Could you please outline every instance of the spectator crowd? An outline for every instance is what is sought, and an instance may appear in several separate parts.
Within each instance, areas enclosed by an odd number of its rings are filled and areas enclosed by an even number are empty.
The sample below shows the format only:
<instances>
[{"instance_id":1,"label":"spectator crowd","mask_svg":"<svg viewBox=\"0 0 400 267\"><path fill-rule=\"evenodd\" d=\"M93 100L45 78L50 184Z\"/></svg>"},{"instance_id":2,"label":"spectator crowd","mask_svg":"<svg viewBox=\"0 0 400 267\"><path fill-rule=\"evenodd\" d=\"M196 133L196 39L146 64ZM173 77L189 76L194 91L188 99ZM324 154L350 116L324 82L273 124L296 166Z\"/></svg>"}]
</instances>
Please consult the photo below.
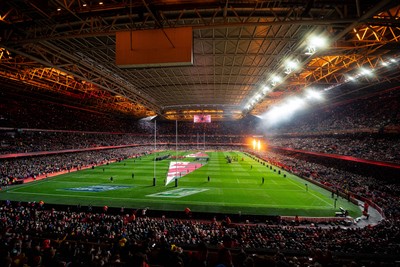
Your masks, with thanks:
<instances>
[{"instance_id":1,"label":"spectator crowd","mask_svg":"<svg viewBox=\"0 0 400 267\"><path fill-rule=\"evenodd\" d=\"M5 200L0 207L0 266L219 266L354 266L398 266L400 251L400 207L400 187L397 181L383 177L373 177L352 173L346 170L307 161L294 155L290 156L269 151L258 153L258 157L285 170L351 196L367 199L380 207L385 217L377 226L361 228L344 227L336 224L307 226L287 224L282 222L269 222L253 224L241 222L186 220L163 217L149 217L134 210L117 213L94 211L88 208L84 211L70 208L47 208L46 203L12 203ZM0 154L25 153L74 149L79 151L59 154L0 159L0 180L3 185L11 184L15 179L26 179L48 174L102 164L152 152L155 127L153 122L135 121L58 105L21 99L0 103ZM399 125L399 90L393 90L385 94L319 110L314 113L305 114L293 123L279 126L271 130L273 137L268 137L268 144L302 150L351 156L360 158L399 163L399 142L397 129ZM252 118L237 122L214 122L210 124L197 124L179 121L179 142L192 144L187 149L198 147L203 142L203 149L243 149L233 144L245 143L245 138L265 131ZM167 144L175 143L175 122L159 122L157 126L157 141L159 150L168 148ZM140 146L79 152L80 149L119 146ZM2 92L2 100L9 98Z\"/></svg>"},{"instance_id":2,"label":"spectator crowd","mask_svg":"<svg viewBox=\"0 0 400 267\"><path fill-rule=\"evenodd\" d=\"M398 222L387 220L374 227L342 229L338 226L320 227L300 227L276 224L250 224L213 221L203 221L166 218L153 218L141 215L135 210L129 213L111 214L104 212L80 211L45 209L46 204L30 203L26 204L5 202L0 208L0 224L2 231L0 236L1 266L149 266L206 266L251 266L348 266L339 264L344 260L334 255L353 255L353 261L361 263L365 266L396 266L393 260L399 254L399 227ZM356 255L369 255L368 259ZM355 263L349 266L362 266ZM208 250L215 251L214 256Z\"/></svg>"},{"instance_id":3,"label":"spectator crowd","mask_svg":"<svg viewBox=\"0 0 400 267\"><path fill-rule=\"evenodd\" d=\"M333 136L321 137L277 137L267 138L266 142L270 145L279 147L290 148L298 150L310 151L322 153L336 154L377 161L382 161L400 164L400 143L400 135L396 136L384 137L380 136L376 137L368 136L346 135L338 137Z\"/></svg>"}]
</instances>

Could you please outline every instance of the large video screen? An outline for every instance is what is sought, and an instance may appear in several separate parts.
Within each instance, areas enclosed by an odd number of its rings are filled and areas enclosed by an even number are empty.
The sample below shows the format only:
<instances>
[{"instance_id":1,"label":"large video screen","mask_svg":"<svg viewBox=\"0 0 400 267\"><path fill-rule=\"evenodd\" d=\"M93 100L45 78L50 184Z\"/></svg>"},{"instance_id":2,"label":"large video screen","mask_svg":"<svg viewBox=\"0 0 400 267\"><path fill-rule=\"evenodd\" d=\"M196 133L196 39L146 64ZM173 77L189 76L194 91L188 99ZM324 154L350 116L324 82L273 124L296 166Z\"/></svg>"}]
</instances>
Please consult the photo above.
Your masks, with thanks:
<instances>
[{"instance_id":1,"label":"large video screen","mask_svg":"<svg viewBox=\"0 0 400 267\"><path fill-rule=\"evenodd\" d=\"M202 114L200 115L194 115L194 123L210 123L211 121L211 115L206 115Z\"/></svg>"}]
</instances>

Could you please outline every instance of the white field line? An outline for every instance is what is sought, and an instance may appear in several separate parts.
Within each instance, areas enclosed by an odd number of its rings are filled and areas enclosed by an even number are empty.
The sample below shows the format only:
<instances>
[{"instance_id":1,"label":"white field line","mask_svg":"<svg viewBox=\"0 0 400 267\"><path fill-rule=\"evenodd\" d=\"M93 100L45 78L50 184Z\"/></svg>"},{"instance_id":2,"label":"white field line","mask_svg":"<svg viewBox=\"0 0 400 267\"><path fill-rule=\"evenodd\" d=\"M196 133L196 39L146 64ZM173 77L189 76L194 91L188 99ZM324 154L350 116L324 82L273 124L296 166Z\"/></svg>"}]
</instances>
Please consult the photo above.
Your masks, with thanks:
<instances>
[{"instance_id":1,"label":"white field line","mask_svg":"<svg viewBox=\"0 0 400 267\"><path fill-rule=\"evenodd\" d=\"M58 196L69 197L80 198L101 199L107 199L109 198L107 198L103 196L98 196L76 195L70 195L56 194L42 193L24 192L23 194L37 195L46 196ZM288 205L279 205L281 204L273 205L268 205L251 203L235 203L236 205L232 205L233 206L237 206L238 204L253 207L280 207L284 208L291 207L295 206L294 207L298 206L298 204ZM185 200L184 204L203 204L219 206L230 206L223 203L217 202L195 201L187 201ZM110 199L125 200L144 201L144 199L133 199L130 197L122 198L110 197L109 199ZM161 199L153 198L155 199L146 198L145 201L156 202L161 202L165 203L165 199ZM176 202L173 204L183 204L183 202ZM315 207L326 207L324 206L312 206ZM17 193L15 192L9 192L12 193Z\"/></svg>"}]
</instances>

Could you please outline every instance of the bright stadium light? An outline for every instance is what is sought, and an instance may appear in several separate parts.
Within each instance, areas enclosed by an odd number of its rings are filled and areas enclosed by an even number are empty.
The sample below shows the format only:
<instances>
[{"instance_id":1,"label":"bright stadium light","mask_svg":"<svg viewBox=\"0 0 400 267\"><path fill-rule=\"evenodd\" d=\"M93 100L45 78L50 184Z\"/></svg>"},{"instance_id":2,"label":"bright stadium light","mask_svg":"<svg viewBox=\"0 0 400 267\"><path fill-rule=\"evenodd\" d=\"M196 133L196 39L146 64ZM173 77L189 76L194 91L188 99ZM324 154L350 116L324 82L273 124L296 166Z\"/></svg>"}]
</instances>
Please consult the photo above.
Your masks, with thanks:
<instances>
[{"instance_id":1,"label":"bright stadium light","mask_svg":"<svg viewBox=\"0 0 400 267\"><path fill-rule=\"evenodd\" d=\"M371 69L361 68L360 68L360 73L359 71L360 75L363 75L370 76L374 73L373 72Z\"/></svg>"},{"instance_id":2,"label":"bright stadium light","mask_svg":"<svg viewBox=\"0 0 400 267\"><path fill-rule=\"evenodd\" d=\"M157 115L153 115L155 116L150 116L140 119L140 121L150 121L157 117Z\"/></svg>"},{"instance_id":3,"label":"bright stadium light","mask_svg":"<svg viewBox=\"0 0 400 267\"><path fill-rule=\"evenodd\" d=\"M372 76L373 74L373 70L364 68L360 68L360 73L361 75Z\"/></svg>"},{"instance_id":4,"label":"bright stadium light","mask_svg":"<svg viewBox=\"0 0 400 267\"><path fill-rule=\"evenodd\" d=\"M313 90L314 89L306 89L305 94L307 99L314 100L323 100L323 96L321 92Z\"/></svg>"},{"instance_id":5,"label":"bright stadium light","mask_svg":"<svg viewBox=\"0 0 400 267\"><path fill-rule=\"evenodd\" d=\"M305 54L307 55L311 55L315 53L319 49L325 48L327 45L327 39L321 36L312 36L307 39L307 46L306 50L307 50Z\"/></svg>"},{"instance_id":6,"label":"bright stadium light","mask_svg":"<svg viewBox=\"0 0 400 267\"><path fill-rule=\"evenodd\" d=\"M262 90L263 93L265 94L271 90L269 86L265 85Z\"/></svg>"},{"instance_id":7,"label":"bright stadium light","mask_svg":"<svg viewBox=\"0 0 400 267\"><path fill-rule=\"evenodd\" d=\"M272 77L272 81L279 82L283 79L278 75L275 75Z\"/></svg>"},{"instance_id":8,"label":"bright stadium light","mask_svg":"<svg viewBox=\"0 0 400 267\"><path fill-rule=\"evenodd\" d=\"M291 118L292 115L299 109L303 108L306 104L304 100L298 97L293 97L289 99L288 99L280 105L273 107L268 111L267 112L264 117L266 120L268 124L275 124L278 122L285 121Z\"/></svg>"},{"instance_id":9,"label":"bright stadium light","mask_svg":"<svg viewBox=\"0 0 400 267\"><path fill-rule=\"evenodd\" d=\"M272 107L265 115L265 117L270 124L273 124L277 122L280 118L282 114L282 111L280 107Z\"/></svg>"},{"instance_id":10,"label":"bright stadium light","mask_svg":"<svg viewBox=\"0 0 400 267\"><path fill-rule=\"evenodd\" d=\"M301 97L297 96L290 97L285 99L284 101L277 105L272 107L263 115L263 119L265 119L267 125L272 125L289 120L290 119L297 114L297 112L310 106L307 100L311 100L315 101L316 100L320 101L324 100L322 92L311 89L305 89L305 96Z\"/></svg>"},{"instance_id":11,"label":"bright stadium light","mask_svg":"<svg viewBox=\"0 0 400 267\"><path fill-rule=\"evenodd\" d=\"M302 99L298 97L292 97L294 98L290 98L287 103L289 110L295 111L296 110L301 108L305 106L305 101Z\"/></svg>"},{"instance_id":12,"label":"bright stadium light","mask_svg":"<svg viewBox=\"0 0 400 267\"><path fill-rule=\"evenodd\" d=\"M282 79L279 75L273 75L271 81L272 86L276 86Z\"/></svg>"},{"instance_id":13,"label":"bright stadium light","mask_svg":"<svg viewBox=\"0 0 400 267\"><path fill-rule=\"evenodd\" d=\"M299 67L299 61L297 60L287 60L285 63L285 74L289 74L294 71L298 69Z\"/></svg>"},{"instance_id":14,"label":"bright stadium light","mask_svg":"<svg viewBox=\"0 0 400 267\"><path fill-rule=\"evenodd\" d=\"M289 60L287 63L287 67L291 68L292 69L296 69L298 66L298 61L294 60Z\"/></svg>"},{"instance_id":15,"label":"bright stadium light","mask_svg":"<svg viewBox=\"0 0 400 267\"><path fill-rule=\"evenodd\" d=\"M276 106L269 110L265 115L265 117L267 124L272 125L277 124L281 122L286 121L291 118L295 110L294 108L293 110L289 103L285 103L278 106Z\"/></svg>"},{"instance_id":16,"label":"bright stadium light","mask_svg":"<svg viewBox=\"0 0 400 267\"><path fill-rule=\"evenodd\" d=\"M356 77L350 76L351 75L347 76L346 80L345 81L345 82L354 81L356 80Z\"/></svg>"},{"instance_id":17,"label":"bright stadium light","mask_svg":"<svg viewBox=\"0 0 400 267\"><path fill-rule=\"evenodd\" d=\"M308 41L309 45L313 46L317 48L322 48L326 47L327 43L327 39L321 36L311 36Z\"/></svg>"}]
</instances>

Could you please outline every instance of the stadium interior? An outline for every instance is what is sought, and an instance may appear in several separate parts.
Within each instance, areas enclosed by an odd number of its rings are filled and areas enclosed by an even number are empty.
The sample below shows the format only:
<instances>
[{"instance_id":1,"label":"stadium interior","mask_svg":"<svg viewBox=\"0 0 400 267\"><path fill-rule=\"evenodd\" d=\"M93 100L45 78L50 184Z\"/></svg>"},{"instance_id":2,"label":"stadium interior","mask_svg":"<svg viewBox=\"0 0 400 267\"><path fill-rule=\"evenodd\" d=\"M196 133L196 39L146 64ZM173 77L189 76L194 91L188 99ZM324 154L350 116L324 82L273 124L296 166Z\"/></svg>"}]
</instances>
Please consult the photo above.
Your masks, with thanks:
<instances>
[{"instance_id":1,"label":"stadium interior","mask_svg":"<svg viewBox=\"0 0 400 267\"><path fill-rule=\"evenodd\" d=\"M0 2L0 266L14 267L93 266L193 267L274 266L304 267L309 266L400 267L400 37L400 3L395 0L61 0L14 0ZM268 203L267 185L278 195L286 189L287 197L307 195L304 201L329 203L321 213L332 216L316 216L299 203L284 204ZM241 180L217 172L221 167L247 176ZM229 195L210 194L230 190L238 194L239 203L228 203ZM138 197L124 203L124 190L132 190ZM134 164L134 170L125 171L129 177L122 181L118 172ZM260 202L246 207L246 194ZM252 177L260 170L271 171L264 177ZM193 194L167 200L167 194ZM172 170L179 164L185 164L184 173ZM214 199L222 202L212 207L205 204ZM301 192L290 192L291 185L301 187ZM62 183L61 187L53 189L48 185ZM204 193L210 200L199 198ZM69 189L59 189L69 183ZM256 181L256 186L246 184Z\"/></svg>"}]
</instances>

